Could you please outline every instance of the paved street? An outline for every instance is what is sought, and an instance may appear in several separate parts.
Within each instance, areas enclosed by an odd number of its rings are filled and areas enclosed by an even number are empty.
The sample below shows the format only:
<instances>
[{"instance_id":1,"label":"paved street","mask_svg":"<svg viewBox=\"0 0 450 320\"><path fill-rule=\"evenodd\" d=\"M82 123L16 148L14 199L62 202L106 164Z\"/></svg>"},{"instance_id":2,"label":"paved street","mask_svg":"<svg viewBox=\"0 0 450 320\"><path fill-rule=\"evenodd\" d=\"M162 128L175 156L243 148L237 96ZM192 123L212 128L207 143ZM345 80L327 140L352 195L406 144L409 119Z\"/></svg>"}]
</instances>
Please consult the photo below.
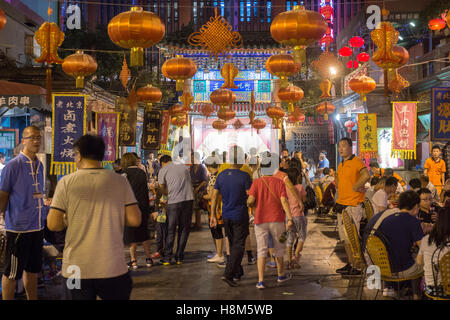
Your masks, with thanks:
<instances>
[{"instance_id":1,"label":"paved street","mask_svg":"<svg viewBox=\"0 0 450 320\"><path fill-rule=\"evenodd\" d=\"M345 256L343 246L337 242L337 231L335 231L335 220L309 215L308 220L308 236L301 260L301 269L287 270L293 274L292 280L281 285L276 283L276 269L266 268L266 277L265 281L268 288L259 291L255 287L257 280L257 270L256 265L247 265L247 259L246 254L243 263L245 274L238 288L232 288L219 279L224 271L212 263L206 263L207 255L213 251L214 247L205 217L202 230L191 233L186 250L185 261L183 265L145 267L145 258L142 248L138 248L138 263L141 267L132 273L134 284L131 299L137 300L148 299L167 300L176 299L199 300L204 299L209 300L234 299L238 300L253 299L289 299L338 300L355 299L357 287L359 281L358 277L343 277L335 273L335 269L344 265L341 259ZM42 299L59 299L63 297L61 286L57 286L47 283L46 287L40 290ZM362 299L373 299L376 290L366 290ZM254 251L256 251L255 237L252 228L251 233Z\"/></svg>"}]
</instances>

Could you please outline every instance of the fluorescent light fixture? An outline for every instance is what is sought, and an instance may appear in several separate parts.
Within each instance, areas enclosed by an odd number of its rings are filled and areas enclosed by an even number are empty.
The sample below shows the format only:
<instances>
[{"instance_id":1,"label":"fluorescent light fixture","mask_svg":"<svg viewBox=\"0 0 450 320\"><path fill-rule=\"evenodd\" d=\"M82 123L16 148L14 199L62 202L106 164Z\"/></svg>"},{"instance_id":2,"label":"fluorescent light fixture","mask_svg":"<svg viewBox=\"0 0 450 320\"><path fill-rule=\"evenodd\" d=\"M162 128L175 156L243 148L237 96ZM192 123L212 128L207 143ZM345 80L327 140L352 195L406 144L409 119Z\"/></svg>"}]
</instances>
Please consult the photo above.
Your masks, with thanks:
<instances>
[{"instance_id":1,"label":"fluorescent light fixture","mask_svg":"<svg viewBox=\"0 0 450 320\"><path fill-rule=\"evenodd\" d=\"M409 24L413 27L415 27L416 26L414 22L410 22Z\"/></svg>"},{"instance_id":2,"label":"fluorescent light fixture","mask_svg":"<svg viewBox=\"0 0 450 320\"><path fill-rule=\"evenodd\" d=\"M399 39L402 40L403 40L403 37L399 35Z\"/></svg>"}]
</instances>

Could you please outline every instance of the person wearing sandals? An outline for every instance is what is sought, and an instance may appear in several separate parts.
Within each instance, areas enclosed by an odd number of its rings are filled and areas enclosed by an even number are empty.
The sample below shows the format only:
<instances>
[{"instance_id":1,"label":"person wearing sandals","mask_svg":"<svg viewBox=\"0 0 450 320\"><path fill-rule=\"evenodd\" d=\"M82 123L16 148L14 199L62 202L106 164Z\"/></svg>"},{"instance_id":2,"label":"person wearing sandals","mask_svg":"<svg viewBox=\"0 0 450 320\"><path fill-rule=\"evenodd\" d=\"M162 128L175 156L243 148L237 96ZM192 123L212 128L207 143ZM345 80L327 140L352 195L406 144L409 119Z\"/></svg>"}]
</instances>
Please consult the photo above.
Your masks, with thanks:
<instances>
[{"instance_id":1,"label":"person wearing sandals","mask_svg":"<svg viewBox=\"0 0 450 320\"><path fill-rule=\"evenodd\" d=\"M121 159L121 166L124 173L129 182L138 203L142 216L141 225L138 227L125 227L125 238L130 244L130 258L129 267L135 270L139 268L136 259L136 251L138 243L142 243L146 256L146 266L150 268L153 264L150 249L150 240L149 233L147 228L148 224L149 215L151 211L149 201L149 193L146 174L143 170L138 167L138 160L133 153L125 153Z\"/></svg>"}]
</instances>

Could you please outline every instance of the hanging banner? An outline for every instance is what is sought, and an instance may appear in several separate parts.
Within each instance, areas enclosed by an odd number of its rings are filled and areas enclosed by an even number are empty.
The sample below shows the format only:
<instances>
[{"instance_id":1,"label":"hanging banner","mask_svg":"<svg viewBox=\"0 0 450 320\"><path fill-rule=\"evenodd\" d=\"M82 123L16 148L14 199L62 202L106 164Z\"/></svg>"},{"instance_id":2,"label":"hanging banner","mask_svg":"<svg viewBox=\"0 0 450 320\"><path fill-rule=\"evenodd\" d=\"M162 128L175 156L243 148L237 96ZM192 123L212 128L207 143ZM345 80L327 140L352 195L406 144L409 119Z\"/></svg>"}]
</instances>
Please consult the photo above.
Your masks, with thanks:
<instances>
[{"instance_id":1,"label":"hanging banner","mask_svg":"<svg viewBox=\"0 0 450 320\"><path fill-rule=\"evenodd\" d=\"M168 111L164 111L162 112L161 125L161 141L159 153L172 156L171 148L168 148L168 144L167 146L169 135L169 128L171 124L171 120Z\"/></svg>"},{"instance_id":2,"label":"hanging banner","mask_svg":"<svg viewBox=\"0 0 450 320\"><path fill-rule=\"evenodd\" d=\"M417 102L393 102L393 112L392 135L392 158L412 159L416 159L416 132L417 110Z\"/></svg>"},{"instance_id":3,"label":"hanging banner","mask_svg":"<svg viewBox=\"0 0 450 320\"><path fill-rule=\"evenodd\" d=\"M52 101L53 108L52 119L52 150L50 174L62 175L66 175L75 171L74 153L73 146L74 142L86 133L86 96L77 94L52 94Z\"/></svg>"},{"instance_id":4,"label":"hanging banner","mask_svg":"<svg viewBox=\"0 0 450 320\"><path fill-rule=\"evenodd\" d=\"M136 138L137 116L137 109L132 108L127 102L125 98L121 98L116 102L120 104L121 114L120 112L119 131L119 146L136 146ZM117 111L117 104L116 109Z\"/></svg>"},{"instance_id":5,"label":"hanging banner","mask_svg":"<svg viewBox=\"0 0 450 320\"><path fill-rule=\"evenodd\" d=\"M450 87L444 87L442 88L432 88L431 91L432 106L431 115L431 141L450 141Z\"/></svg>"},{"instance_id":6,"label":"hanging banner","mask_svg":"<svg viewBox=\"0 0 450 320\"><path fill-rule=\"evenodd\" d=\"M144 113L144 121L141 141L142 145L142 149L147 150L158 150L160 147L161 139L160 135L161 121L161 112L158 110L146 110Z\"/></svg>"},{"instance_id":7,"label":"hanging banner","mask_svg":"<svg viewBox=\"0 0 450 320\"><path fill-rule=\"evenodd\" d=\"M103 161L103 166L109 163L113 163L118 157L118 142L119 120L119 114L115 112L102 112L96 114L96 121L97 135L102 137L105 143L105 155Z\"/></svg>"},{"instance_id":8,"label":"hanging banner","mask_svg":"<svg viewBox=\"0 0 450 320\"><path fill-rule=\"evenodd\" d=\"M378 158L378 151L377 128L377 119L376 114L370 113L372 114L358 114L358 125L359 147L359 154L360 158Z\"/></svg>"}]
</instances>

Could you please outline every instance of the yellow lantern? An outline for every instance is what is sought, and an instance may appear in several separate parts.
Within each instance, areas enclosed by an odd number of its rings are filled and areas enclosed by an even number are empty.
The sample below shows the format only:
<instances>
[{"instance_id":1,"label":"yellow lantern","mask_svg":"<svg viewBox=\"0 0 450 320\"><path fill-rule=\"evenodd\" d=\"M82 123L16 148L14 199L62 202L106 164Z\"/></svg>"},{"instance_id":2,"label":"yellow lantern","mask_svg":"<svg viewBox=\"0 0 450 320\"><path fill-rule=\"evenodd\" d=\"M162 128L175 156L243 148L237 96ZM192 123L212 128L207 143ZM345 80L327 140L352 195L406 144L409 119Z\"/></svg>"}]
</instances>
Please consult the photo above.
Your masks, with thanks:
<instances>
[{"instance_id":1,"label":"yellow lantern","mask_svg":"<svg viewBox=\"0 0 450 320\"><path fill-rule=\"evenodd\" d=\"M77 50L75 54L70 55L63 60L62 67L64 72L76 78L76 88L84 88L84 77L93 74L97 69L97 64L95 60L89 55L85 54L81 50Z\"/></svg>"},{"instance_id":2,"label":"yellow lantern","mask_svg":"<svg viewBox=\"0 0 450 320\"><path fill-rule=\"evenodd\" d=\"M176 91L182 91L184 86L184 81L188 79L193 77L197 71L197 67L195 63L191 59L185 58L178 54L176 57L165 61L161 69L163 75L172 80L176 80Z\"/></svg>"},{"instance_id":3,"label":"yellow lantern","mask_svg":"<svg viewBox=\"0 0 450 320\"><path fill-rule=\"evenodd\" d=\"M143 66L143 48L147 48L152 46L161 41L165 33L165 27L160 18L152 12L144 11L142 7L136 6L133 6L130 11L120 13L111 20L108 25L108 34L112 42L121 47L131 49L130 58L130 66Z\"/></svg>"}]
</instances>

